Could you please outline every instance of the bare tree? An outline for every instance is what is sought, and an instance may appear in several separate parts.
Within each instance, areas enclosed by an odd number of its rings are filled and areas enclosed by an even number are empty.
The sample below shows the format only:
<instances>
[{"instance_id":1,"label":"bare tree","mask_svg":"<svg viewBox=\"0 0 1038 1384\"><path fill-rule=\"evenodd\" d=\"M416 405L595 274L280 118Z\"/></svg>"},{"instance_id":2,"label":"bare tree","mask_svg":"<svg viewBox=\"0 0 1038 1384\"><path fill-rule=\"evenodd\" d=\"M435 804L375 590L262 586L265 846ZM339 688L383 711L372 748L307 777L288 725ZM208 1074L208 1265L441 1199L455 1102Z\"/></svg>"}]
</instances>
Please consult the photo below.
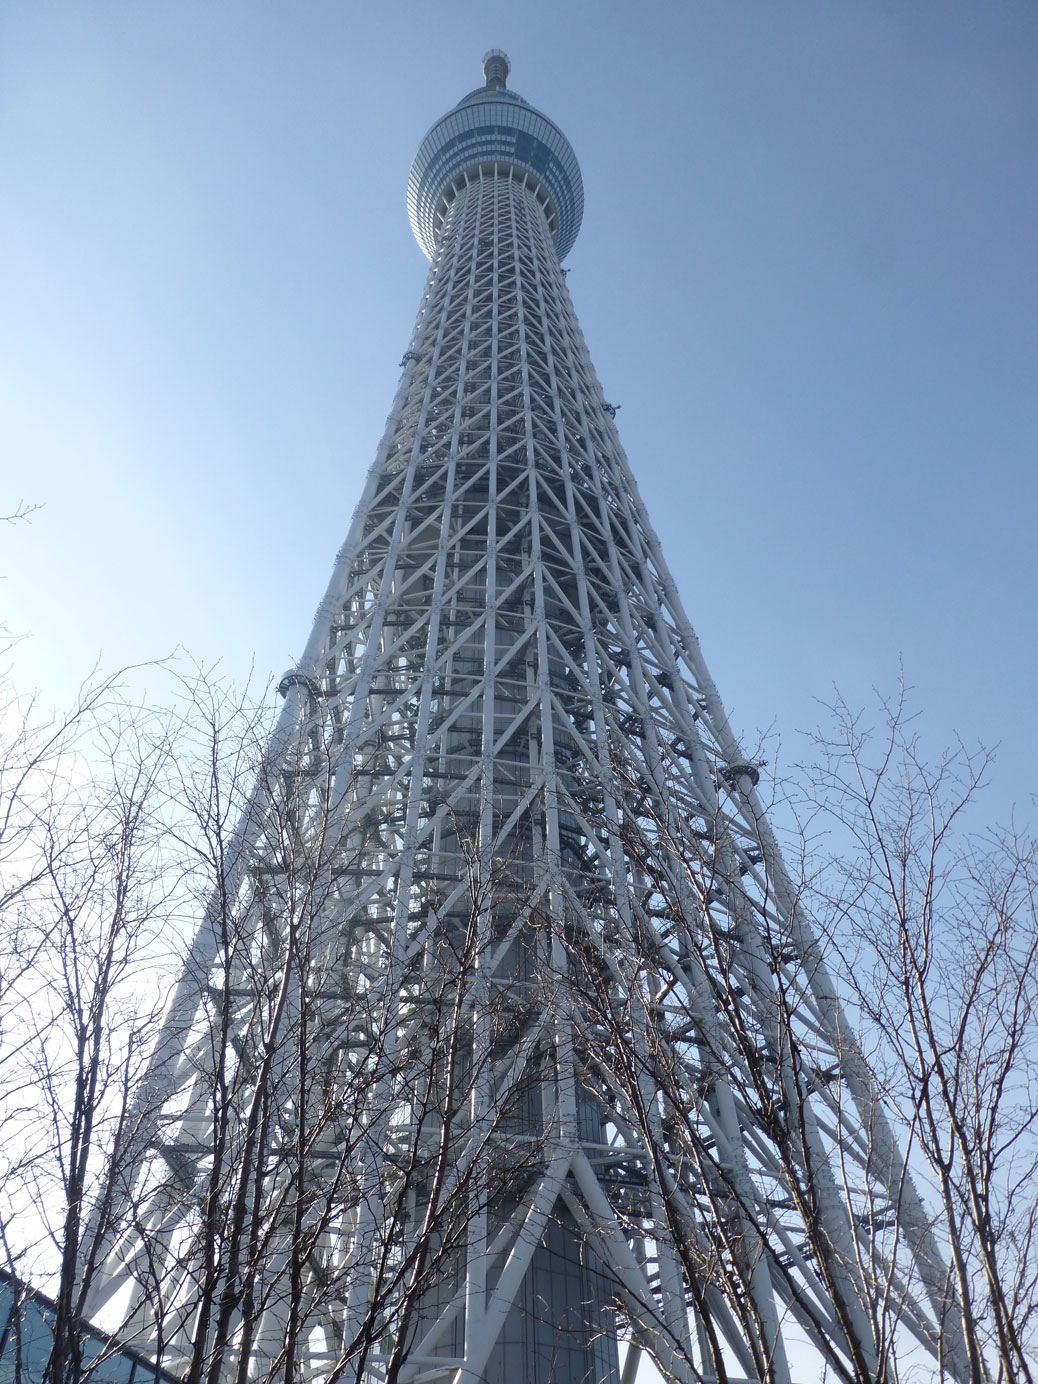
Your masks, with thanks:
<instances>
[{"instance_id":1,"label":"bare tree","mask_svg":"<svg viewBox=\"0 0 1038 1384\"><path fill-rule=\"evenodd\" d=\"M833 709L835 730L817 738L821 753L808 776L811 798L845 848L812 885L813 903L839 956L840 980L861 1014L863 1034L885 1100L896 1112L911 1162L925 1182L954 1284L970 1355L970 1380L1033 1381L1038 1367L1038 846L1016 830L970 829L991 756L960 744L933 763L926 761L903 694L882 706L876 729L840 701Z\"/></svg>"},{"instance_id":2,"label":"bare tree","mask_svg":"<svg viewBox=\"0 0 1038 1384\"><path fill-rule=\"evenodd\" d=\"M374 1364L390 1381L429 1335L437 1294L457 1293L467 1227L500 1205L506 1183L539 1157L537 1136L517 1133L509 1104L473 1096L498 1084L520 1095L533 1042L502 1054L501 1036L521 1022L514 999L503 1013L486 977L487 954L517 910L512 864L482 859L469 824L444 804L438 846L458 859L457 881L428 886L400 948L381 942L383 920L353 899L359 862L381 822L342 821L335 765L309 733L270 756L256 710L198 675L180 683L180 704L147 714L126 705L110 682L85 698L69 722L25 735L5 761L21 785L21 806L12 813L4 931L4 1099L11 1139L7 1143L11 1266L52 1289L56 1306L48 1379L63 1384L88 1379L102 1357L81 1351L83 1313L96 1313L113 1351L129 1344L189 1381L299 1378L321 1332L328 1380L359 1380ZM168 1004L165 991L186 918L206 918Z\"/></svg>"},{"instance_id":3,"label":"bare tree","mask_svg":"<svg viewBox=\"0 0 1038 1384\"><path fill-rule=\"evenodd\" d=\"M661 1289L654 1321L638 1318L618 1279L616 1302L636 1347L648 1349L667 1378L778 1377L777 1313L801 1331L830 1379L890 1384L929 1369L961 1384L1034 1379L1038 1200L1038 938L1034 844L1015 833L967 834L964 820L988 761L960 751L927 768L900 703L886 709L884 732L872 737L841 705L836 734L821 741L822 761L805 777L811 832L824 820L832 834L832 856L792 888L762 822L755 852L722 815L704 820L701 801L682 800L680 783L614 763L614 790L628 878L599 883L590 927L545 918L567 947L565 1006L574 1018L586 1086L601 1107L632 1189L616 1197L611 1210L659 1283L675 1273L697 1334Z\"/></svg>"},{"instance_id":4,"label":"bare tree","mask_svg":"<svg viewBox=\"0 0 1038 1384\"><path fill-rule=\"evenodd\" d=\"M629 1239L656 1254L655 1275L662 1283L668 1263L691 1307L697 1330L693 1352L683 1311L662 1296L655 1321L629 1320L632 1338L650 1352L667 1378L728 1378L733 1368L763 1384L780 1376L779 1311L795 1320L834 1378L868 1384L892 1379L892 1313L869 1314L885 1288L898 1315L906 1309L904 1289L891 1292L888 1266L863 1252L853 1232L863 1224L861 1192L869 1183L834 1164L841 1118L853 1130L861 1114L832 1089L842 1052L822 1059L803 1010L811 995L804 959L793 952L788 931L741 891L721 822L712 829L672 814L644 780L625 779L624 853L638 865L632 885L638 908L609 907L604 926L611 944L603 949L585 933L568 931L569 989L587 1085L596 1093L621 1146L631 1151L631 1182L644 1181L644 1191L613 1205ZM667 922L672 944L664 944L649 918ZM828 1131L816 1113L821 1102L834 1123Z\"/></svg>"},{"instance_id":5,"label":"bare tree","mask_svg":"<svg viewBox=\"0 0 1038 1384\"><path fill-rule=\"evenodd\" d=\"M515 1115L525 1081L543 1092L547 1014L572 1033L582 1104L595 1105L614 1148L616 1194L608 1212L652 1280L682 1282L696 1327L664 1292L652 1321L617 1281L616 1307L635 1341L673 1378L777 1377L783 1317L796 1323L834 1380L896 1384L916 1368L912 1337L936 1355L938 1374L959 1384L1034 1378L1038 1093L1033 1069L1038 1008L1034 846L1010 833L969 836L959 829L986 764L961 752L928 770L899 703L877 739L846 713L809 780L811 809L836 826L840 850L784 903L768 839L734 835L726 815L708 820L665 779L613 765L625 881L559 862L577 908L560 917L525 909L531 862L486 860L471 825L443 803L438 851L457 856L458 880L422 886L395 949L356 881L389 844L386 823L355 790L346 817L334 762L304 719L296 746L265 751L263 715L198 675L185 681L177 709L145 713L100 681L63 721L5 717L0 830L0 1094L3 1098L4 1244L9 1267L52 1288L56 1312L49 1380L78 1384L98 1362L81 1356L79 1321L108 1281L136 1285L129 1314L109 1297L102 1324L194 1383L301 1378L318 1346L329 1384L377 1371L393 1382L445 1342L430 1335L476 1222L497 1219L542 1157L551 1132ZM195 942L160 1031L172 943L203 912L206 957ZM529 953L531 981L487 984L505 936ZM562 1204L592 1246L603 1224L568 1186ZM832 969L856 1022L825 1004ZM805 904L817 920L816 942L792 931ZM891 1111L904 1157L882 1131Z\"/></svg>"},{"instance_id":6,"label":"bare tree","mask_svg":"<svg viewBox=\"0 0 1038 1384\"><path fill-rule=\"evenodd\" d=\"M0 514L0 523L15 523L27 520L37 511L41 508L40 504L23 500L19 500L11 512L4 514Z\"/></svg>"},{"instance_id":7,"label":"bare tree","mask_svg":"<svg viewBox=\"0 0 1038 1384\"><path fill-rule=\"evenodd\" d=\"M54 1292L53 1347L47 1373L52 1380L76 1376L79 1339L73 1324L81 1314L93 1269L85 1230L88 1205L104 1205L126 1141L128 1097L153 1034L157 1005L155 930L166 903L158 858L157 779L165 757L163 748L141 740L141 729L112 680L97 680L83 691L69 716L49 721L7 695L0 758L3 816L0 828L0 943L3 957L0 987L0 1093L3 1116L3 1245L10 1270L43 1277Z\"/></svg>"}]
</instances>

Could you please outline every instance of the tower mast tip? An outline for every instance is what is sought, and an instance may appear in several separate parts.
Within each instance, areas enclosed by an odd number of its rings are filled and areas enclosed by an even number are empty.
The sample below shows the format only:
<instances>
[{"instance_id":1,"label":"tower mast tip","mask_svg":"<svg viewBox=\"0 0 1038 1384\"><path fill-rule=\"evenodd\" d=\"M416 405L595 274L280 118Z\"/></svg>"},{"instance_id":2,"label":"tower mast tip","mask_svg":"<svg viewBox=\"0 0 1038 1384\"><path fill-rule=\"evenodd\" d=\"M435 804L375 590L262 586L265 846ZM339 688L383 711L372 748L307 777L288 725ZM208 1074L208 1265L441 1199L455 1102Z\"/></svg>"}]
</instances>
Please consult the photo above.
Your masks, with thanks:
<instances>
[{"instance_id":1,"label":"tower mast tip","mask_svg":"<svg viewBox=\"0 0 1038 1384\"><path fill-rule=\"evenodd\" d=\"M482 68L488 88L494 90L504 90L506 86L506 80L511 68L511 64L507 54L501 49L491 49L484 56L482 60Z\"/></svg>"}]
</instances>

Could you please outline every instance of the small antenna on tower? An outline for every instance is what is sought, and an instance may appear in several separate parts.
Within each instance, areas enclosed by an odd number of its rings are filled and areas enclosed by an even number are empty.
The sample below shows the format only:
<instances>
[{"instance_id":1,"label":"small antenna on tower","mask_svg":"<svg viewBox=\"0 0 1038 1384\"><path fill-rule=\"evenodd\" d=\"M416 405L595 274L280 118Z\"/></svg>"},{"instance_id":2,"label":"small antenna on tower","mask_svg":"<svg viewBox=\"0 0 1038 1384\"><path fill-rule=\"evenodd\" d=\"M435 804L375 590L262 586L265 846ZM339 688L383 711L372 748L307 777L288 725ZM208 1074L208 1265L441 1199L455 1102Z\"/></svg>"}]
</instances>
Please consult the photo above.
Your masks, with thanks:
<instances>
[{"instance_id":1,"label":"small antenna on tower","mask_svg":"<svg viewBox=\"0 0 1038 1384\"><path fill-rule=\"evenodd\" d=\"M501 49L492 49L485 54L482 60L482 68L486 81L487 88L493 90L504 90L506 86L506 80L511 68L511 64L507 54Z\"/></svg>"}]
</instances>

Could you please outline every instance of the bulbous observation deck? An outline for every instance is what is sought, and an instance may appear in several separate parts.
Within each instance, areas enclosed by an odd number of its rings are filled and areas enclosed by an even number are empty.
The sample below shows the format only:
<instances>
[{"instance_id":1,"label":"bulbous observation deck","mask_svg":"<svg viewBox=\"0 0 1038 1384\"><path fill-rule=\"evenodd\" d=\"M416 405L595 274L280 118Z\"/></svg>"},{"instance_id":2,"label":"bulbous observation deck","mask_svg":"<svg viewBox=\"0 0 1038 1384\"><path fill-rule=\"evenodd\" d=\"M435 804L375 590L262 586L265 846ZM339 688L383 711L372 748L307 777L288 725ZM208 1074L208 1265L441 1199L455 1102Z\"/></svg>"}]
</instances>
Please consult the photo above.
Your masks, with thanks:
<instances>
[{"instance_id":1,"label":"bulbous observation deck","mask_svg":"<svg viewBox=\"0 0 1038 1384\"><path fill-rule=\"evenodd\" d=\"M583 187L579 166L573 149L556 124L505 87L510 61L500 50L492 50L482 59L486 85L470 93L452 110L434 124L421 143L410 170L407 195L409 217L416 239L427 256L432 259L447 207L475 171L503 166L523 175L543 206L556 242L560 262L570 252L580 228L583 208Z\"/></svg>"}]
</instances>

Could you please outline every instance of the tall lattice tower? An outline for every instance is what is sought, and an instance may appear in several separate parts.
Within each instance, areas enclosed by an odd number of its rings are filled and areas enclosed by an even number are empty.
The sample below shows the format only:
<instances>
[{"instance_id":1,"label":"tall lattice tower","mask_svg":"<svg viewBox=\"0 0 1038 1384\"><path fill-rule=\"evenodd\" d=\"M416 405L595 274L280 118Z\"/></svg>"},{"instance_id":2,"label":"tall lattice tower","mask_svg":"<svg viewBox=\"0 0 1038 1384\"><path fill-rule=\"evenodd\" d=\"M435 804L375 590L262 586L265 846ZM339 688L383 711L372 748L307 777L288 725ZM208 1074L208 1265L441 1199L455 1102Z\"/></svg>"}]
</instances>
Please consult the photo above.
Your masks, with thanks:
<instances>
[{"instance_id":1,"label":"tall lattice tower","mask_svg":"<svg viewBox=\"0 0 1038 1384\"><path fill-rule=\"evenodd\" d=\"M952 1297L922 1209L796 901L757 796L758 768L737 747L632 478L573 310L561 263L577 236L584 197L576 157L560 129L507 87L508 59L496 50L484 58L485 83L434 125L421 144L407 186L411 225L432 266L386 431L302 660L282 681L283 713L190 955L138 1104L114 1202L97 1213L106 1249L93 1299L96 1312L189 1379L411 1380L460 1384L632 1384L646 1350L677 1381L794 1378L884 1379L882 1301L916 1342L958 1373Z\"/></svg>"}]
</instances>

